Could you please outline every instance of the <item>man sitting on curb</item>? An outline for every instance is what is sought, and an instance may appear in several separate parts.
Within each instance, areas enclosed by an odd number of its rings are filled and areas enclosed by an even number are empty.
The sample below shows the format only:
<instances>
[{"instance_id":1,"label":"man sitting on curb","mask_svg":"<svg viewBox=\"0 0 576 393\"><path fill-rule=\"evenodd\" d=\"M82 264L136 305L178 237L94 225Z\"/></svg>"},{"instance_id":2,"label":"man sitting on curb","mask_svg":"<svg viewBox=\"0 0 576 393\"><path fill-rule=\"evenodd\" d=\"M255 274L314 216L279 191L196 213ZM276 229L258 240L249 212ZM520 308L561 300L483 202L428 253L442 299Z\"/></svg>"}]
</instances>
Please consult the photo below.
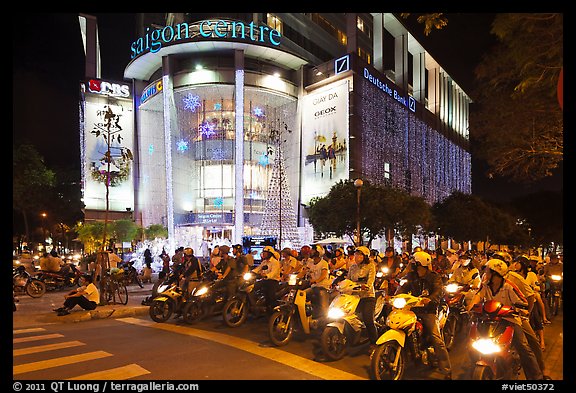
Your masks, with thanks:
<instances>
[{"instance_id":1,"label":"man sitting on curb","mask_svg":"<svg viewBox=\"0 0 576 393\"><path fill-rule=\"evenodd\" d=\"M98 288L94 285L92 276L87 274L82 276L83 282L84 285L64 296L65 299L64 306L53 310L56 311L58 316L68 315L74 306L78 305L85 310L94 310L97 306L100 300L100 296Z\"/></svg>"}]
</instances>

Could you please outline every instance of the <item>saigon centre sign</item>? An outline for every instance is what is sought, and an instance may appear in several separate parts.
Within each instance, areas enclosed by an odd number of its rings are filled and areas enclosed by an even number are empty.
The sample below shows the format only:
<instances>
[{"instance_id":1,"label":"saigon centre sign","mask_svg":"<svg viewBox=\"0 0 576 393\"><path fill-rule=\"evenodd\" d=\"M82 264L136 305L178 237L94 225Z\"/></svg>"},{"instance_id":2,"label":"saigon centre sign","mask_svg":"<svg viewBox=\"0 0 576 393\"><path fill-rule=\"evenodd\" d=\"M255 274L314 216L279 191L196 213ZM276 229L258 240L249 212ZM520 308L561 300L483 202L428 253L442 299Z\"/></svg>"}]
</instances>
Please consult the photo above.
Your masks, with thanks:
<instances>
[{"instance_id":1,"label":"saigon centre sign","mask_svg":"<svg viewBox=\"0 0 576 393\"><path fill-rule=\"evenodd\" d=\"M266 25L256 26L253 21L247 24L241 21L219 20L204 20L199 22L191 23L182 22L174 26L168 26L150 31L148 27L145 36L137 39L131 45L131 59L148 52L155 53L161 50L162 46L166 44L170 44L199 37L218 39L238 39L250 41L256 43L270 44L274 46L279 46L281 38L280 32Z\"/></svg>"}]
</instances>

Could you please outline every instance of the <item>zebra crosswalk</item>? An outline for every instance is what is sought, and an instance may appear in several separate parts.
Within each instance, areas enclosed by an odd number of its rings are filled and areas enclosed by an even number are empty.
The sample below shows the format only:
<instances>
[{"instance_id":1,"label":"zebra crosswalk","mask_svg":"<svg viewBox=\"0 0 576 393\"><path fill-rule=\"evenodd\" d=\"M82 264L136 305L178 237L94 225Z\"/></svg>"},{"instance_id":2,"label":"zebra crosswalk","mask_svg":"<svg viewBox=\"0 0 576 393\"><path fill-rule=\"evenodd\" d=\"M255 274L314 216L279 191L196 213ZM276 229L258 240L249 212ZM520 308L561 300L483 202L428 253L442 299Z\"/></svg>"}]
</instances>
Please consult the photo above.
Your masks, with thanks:
<instances>
[{"instance_id":1,"label":"zebra crosswalk","mask_svg":"<svg viewBox=\"0 0 576 393\"><path fill-rule=\"evenodd\" d=\"M82 350L85 343L77 340L71 340L67 341L64 335L56 333L47 333L44 328L25 329L13 330L13 379L25 379L27 373L50 369L56 372L61 367L80 364L90 369L90 361L114 356L114 354L102 350L90 351ZM113 368L95 369L88 373L84 373L64 379L75 380L124 380L148 374L151 372L137 364L133 363ZM18 362L24 355L49 354L50 358L36 361ZM79 351L73 354L64 354L60 351L74 349ZM39 340L44 343L38 345Z\"/></svg>"}]
</instances>

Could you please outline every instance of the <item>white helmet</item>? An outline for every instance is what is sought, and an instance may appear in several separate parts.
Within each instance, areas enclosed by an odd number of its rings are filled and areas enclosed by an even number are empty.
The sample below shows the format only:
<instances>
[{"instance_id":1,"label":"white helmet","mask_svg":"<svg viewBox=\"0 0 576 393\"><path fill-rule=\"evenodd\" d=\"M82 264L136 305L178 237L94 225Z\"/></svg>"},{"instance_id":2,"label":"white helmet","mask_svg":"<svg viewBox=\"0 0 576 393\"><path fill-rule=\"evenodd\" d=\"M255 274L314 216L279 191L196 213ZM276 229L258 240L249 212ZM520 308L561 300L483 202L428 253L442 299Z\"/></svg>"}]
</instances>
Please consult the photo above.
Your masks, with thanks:
<instances>
[{"instance_id":1,"label":"white helmet","mask_svg":"<svg viewBox=\"0 0 576 393\"><path fill-rule=\"evenodd\" d=\"M431 256L427 253L423 251L418 251L413 254L413 256L414 260L420 264L422 266L426 267L430 270L432 270L432 265Z\"/></svg>"},{"instance_id":2,"label":"white helmet","mask_svg":"<svg viewBox=\"0 0 576 393\"><path fill-rule=\"evenodd\" d=\"M506 264L503 260L499 259L491 259L486 263L486 267L494 271L503 277L507 274L508 270L508 268Z\"/></svg>"}]
</instances>

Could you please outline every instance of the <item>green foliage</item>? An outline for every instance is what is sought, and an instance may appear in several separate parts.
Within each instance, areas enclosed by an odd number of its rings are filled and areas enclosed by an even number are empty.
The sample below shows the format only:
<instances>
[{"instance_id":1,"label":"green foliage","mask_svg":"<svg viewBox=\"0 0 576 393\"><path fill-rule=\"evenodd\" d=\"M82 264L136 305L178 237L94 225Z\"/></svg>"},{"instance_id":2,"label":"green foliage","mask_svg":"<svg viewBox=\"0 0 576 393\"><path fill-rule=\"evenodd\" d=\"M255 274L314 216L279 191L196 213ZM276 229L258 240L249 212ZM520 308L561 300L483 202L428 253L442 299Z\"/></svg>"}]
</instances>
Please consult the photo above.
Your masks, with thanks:
<instances>
[{"instance_id":1,"label":"green foliage","mask_svg":"<svg viewBox=\"0 0 576 393\"><path fill-rule=\"evenodd\" d=\"M151 224L151 225L147 227L144 231L145 238L149 240L153 240L157 238L164 238L164 239L168 238L168 229L164 226L160 224Z\"/></svg>"},{"instance_id":2,"label":"green foliage","mask_svg":"<svg viewBox=\"0 0 576 393\"><path fill-rule=\"evenodd\" d=\"M123 219L114 221L111 226L111 232L113 233L116 240L122 242L130 242L136 238L138 231L138 225L129 219Z\"/></svg>"}]
</instances>

